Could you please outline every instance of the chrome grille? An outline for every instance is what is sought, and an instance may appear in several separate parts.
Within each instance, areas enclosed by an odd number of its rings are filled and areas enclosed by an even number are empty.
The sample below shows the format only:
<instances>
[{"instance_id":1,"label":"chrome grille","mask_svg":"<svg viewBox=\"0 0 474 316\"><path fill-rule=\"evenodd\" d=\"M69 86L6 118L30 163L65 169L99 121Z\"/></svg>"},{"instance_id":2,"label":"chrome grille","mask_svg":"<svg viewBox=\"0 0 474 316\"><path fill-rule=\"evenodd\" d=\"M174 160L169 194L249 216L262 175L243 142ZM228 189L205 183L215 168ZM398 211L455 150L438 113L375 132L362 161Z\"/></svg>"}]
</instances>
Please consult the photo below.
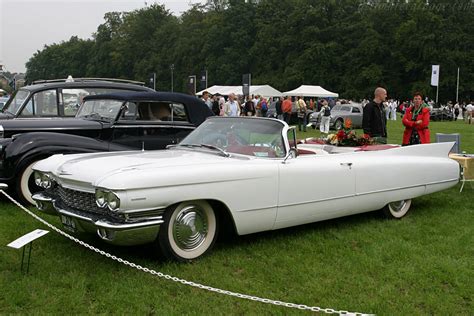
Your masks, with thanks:
<instances>
[{"instance_id":1,"label":"chrome grille","mask_svg":"<svg viewBox=\"0 0 474 316\"><path fill-rule=\"evenodd\" d=\"M58 194L63 203L69 207L83 211L92 213L103 214L107 213L106 210L102 209L98 207L95 201L95 194L78 191L65 188L58 186Z\"/></svg>"},{"instance_id":2,"label":"chrome grille","mask_svg":"<svg viewBox=\"0 0 474 316\"><path fill-rule=\"evenodd\" d=\"M145 211L128 213L124 214L112 212L106 208L101 208L97 206L94 193L89 193L65 188L59 185L58 185L52 190L56 190L53 194L57 196L62 204L67 207L81 212L97 214L100 215L105 216L110 219L121 221L133 222L158 218L163 215L165 209L153 210L149 210Z\"/></svg>"}]
</instances>

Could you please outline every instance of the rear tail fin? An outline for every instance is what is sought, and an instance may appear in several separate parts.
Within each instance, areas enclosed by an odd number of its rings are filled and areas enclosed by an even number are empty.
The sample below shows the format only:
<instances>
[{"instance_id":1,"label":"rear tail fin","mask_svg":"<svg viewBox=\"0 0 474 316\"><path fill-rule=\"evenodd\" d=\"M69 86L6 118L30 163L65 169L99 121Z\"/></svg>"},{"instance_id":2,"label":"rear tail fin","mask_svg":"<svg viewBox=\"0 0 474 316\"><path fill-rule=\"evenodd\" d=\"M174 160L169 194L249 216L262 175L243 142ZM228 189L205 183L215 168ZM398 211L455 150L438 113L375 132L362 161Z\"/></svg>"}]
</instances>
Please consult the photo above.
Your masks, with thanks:
<instances>
[{"instance_id":1,"label":"rear tail fin","mask_svg":"<svg viewBox=\"0 0 474 316\"><path fill-rule=\"evenodd\" d=\"M387 151L387 155L389 153L395 155L400 155L398 154L414 156L439 157L448 157L449 154L455 143L456 142L443 142L441 143L434 143L428 144L414 145L397 148Z\"/></svg>"}]
</instances>

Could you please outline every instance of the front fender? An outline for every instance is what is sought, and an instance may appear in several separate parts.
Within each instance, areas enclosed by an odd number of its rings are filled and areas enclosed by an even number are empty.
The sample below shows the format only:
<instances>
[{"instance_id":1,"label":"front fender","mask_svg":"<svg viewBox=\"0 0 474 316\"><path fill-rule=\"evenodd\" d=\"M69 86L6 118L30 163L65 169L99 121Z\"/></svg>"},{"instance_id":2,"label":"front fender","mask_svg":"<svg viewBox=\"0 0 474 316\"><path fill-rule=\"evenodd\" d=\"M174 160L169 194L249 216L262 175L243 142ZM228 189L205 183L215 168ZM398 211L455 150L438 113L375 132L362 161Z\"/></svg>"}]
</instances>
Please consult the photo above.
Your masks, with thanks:
<instances>
[{"instance_id":1,"label":"front fender","mask_svg":"<svg viewBox=\"0 0 474 316\"><path fill-rule=\"evenodd\" d=\"M74 135L56 133L52 132L34 132L15 135L10 139L4 139L2 147L2 179L11 179L20 171L25 161L31 162L34 158L42 159L52 155L61 153L65 154L97 152L104 151L117 151L130 150L130 148L125 146L113 144L108 142L87 137Z\"/></svg>"}]
</instances>

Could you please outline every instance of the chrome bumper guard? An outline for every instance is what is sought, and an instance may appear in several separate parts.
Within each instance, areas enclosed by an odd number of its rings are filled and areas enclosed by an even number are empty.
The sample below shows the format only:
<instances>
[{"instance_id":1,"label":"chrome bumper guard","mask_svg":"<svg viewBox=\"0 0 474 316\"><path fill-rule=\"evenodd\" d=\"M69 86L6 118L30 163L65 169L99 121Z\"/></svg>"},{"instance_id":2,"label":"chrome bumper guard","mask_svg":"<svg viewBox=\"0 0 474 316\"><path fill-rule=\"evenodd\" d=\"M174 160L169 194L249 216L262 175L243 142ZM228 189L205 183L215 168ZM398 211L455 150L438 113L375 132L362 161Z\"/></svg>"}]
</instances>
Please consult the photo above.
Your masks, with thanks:
<instances>
[{"instance_id":1,"label":"chrome bumper guard","mask_svg":"<svg viewBox=\"0 0 474 316\"><path fill-rule=\"evenodd\" d=\"M125 223L113 222L103 218L98 214L93 214L82 212L62 206L52 197L42 192L33 195L32 197L35 201L39 210L44 213L56 215L60 216L65 229L74 232L85 232L92 233L96 232L100 238L109 243L117 245L133 245L142 244L154 241L157 237L160 225L164 222L161 216L151 220L132 223Z\"/></svg>"}]
</instances>

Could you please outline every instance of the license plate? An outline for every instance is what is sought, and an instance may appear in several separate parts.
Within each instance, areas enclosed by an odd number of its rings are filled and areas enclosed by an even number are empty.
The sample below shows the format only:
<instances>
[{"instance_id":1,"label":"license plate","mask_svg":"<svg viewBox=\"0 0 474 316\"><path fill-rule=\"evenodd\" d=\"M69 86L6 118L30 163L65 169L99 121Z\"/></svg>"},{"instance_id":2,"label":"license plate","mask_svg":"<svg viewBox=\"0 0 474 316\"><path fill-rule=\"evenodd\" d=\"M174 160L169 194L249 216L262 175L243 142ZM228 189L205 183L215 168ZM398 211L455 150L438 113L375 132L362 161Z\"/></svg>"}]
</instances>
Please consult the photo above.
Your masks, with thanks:
<instances>
[{"instance_id":1,"label":"license plate","mask_svg":"<svg viewBox=\"0 0 474 316\"><path fill-rule=\"evenodd\" d=\"M65 229L70 230L68 231L75 232L76 230L76 226L74 221L71 217L63 215L61 215L61 221Z\"/></svg>"}]
</instances>

